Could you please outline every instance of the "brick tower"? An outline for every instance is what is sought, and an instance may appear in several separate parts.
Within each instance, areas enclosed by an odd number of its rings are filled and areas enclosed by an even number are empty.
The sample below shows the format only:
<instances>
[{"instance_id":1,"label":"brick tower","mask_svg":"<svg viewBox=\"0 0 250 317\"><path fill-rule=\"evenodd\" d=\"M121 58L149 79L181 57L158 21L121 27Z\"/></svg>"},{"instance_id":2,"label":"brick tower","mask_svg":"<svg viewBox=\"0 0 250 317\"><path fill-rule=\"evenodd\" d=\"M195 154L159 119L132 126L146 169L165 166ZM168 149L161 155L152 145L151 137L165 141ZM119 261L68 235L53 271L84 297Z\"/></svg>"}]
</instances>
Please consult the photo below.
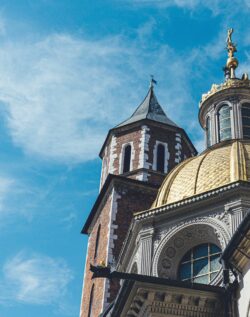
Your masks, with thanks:
<instances>
[{"instance_id":1,"label":"brick tower","mask_svg":"<svg viewBox=\"0 0 250 317\"><path fill-rule=\"evenodd\" d=\"M156 98L152 81L148 92L145 98L130 118L110 130L100 152L100 156L102 160L102 169L99 194L83 228L82 233L89 235L88 249L85 270L80 317L98 317L109 305L115 297L119 288L119 282L105 279L91 280L92 274L89 270L90 264L95 264L115 265L124 241L134 212L149 209L156 196L157 191L165 176L170 170L184 159L197 154L196 150L185 132L167 117Z\"/></svg>"}]
</instances>

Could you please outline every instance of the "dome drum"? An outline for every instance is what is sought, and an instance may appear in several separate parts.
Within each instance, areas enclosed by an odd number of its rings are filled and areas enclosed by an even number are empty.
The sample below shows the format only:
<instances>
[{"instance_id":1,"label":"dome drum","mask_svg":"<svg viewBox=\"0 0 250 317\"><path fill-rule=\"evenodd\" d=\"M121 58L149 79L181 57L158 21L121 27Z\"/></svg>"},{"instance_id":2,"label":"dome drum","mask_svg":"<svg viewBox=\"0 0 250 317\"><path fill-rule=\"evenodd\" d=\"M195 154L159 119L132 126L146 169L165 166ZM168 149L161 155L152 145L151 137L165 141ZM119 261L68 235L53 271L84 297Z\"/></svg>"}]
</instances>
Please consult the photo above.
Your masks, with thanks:
<instances>
[{"instance_id":1,"label":"dome drum","mask_svg":"<svg viewBox=\"0 0 250 317\"><path fill-rule=\"evenodd\" d=\"M202 127L205 130L207 147L225 140L232 139L250 139L250 115L248 120L247 118L243 121L242 106L248 107L250 113L250 85L249 88L244 87L238 88L229 88L225 90L217 92L213 95L203 102L199 112L199 120ZM226 105L228 114L222 113L220 111L223 106L226 110ZM249 133L247 134L245 133L249 125ZM224 131L225 127L227 130L225 135Z\"/></svg>"},{"instance_id":2,"label":"dome drum","mask_svg":"<svg viewBox=\"0 0 250 317\"><path fill-rule=\"evenodd\" d=\"M250 100L250 80L248 80L248 85L244 87L229 87L226 89L217 91L214 93L210 95L204 100L200 102L199 113L199 122L203 129L205 128L205 120L207 113L216 108L220 103L224 102L228 102L238 104L243 100ZM237 80L239 81L241 82L241 80Z\"/></svg>"}]
</instances>

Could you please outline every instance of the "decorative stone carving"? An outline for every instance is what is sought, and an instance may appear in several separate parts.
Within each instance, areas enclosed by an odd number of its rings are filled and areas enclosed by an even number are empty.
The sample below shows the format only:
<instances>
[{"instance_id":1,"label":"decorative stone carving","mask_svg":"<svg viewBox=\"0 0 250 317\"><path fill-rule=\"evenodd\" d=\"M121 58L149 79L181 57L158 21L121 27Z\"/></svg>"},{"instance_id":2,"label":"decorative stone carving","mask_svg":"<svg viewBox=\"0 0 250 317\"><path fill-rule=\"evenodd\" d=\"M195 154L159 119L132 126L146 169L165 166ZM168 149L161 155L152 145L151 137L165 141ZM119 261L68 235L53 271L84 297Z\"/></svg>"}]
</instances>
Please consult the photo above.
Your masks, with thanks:
<instances>
[{"instance_id":1,"label":"decorative stone carving","mask_svg":"<svg viewBox=\"0 0 250 317\"><path fill-rule=\"evenodd\" d=\"M200 103L200 107L201 107L204 101L214 94L220 91L225 90L231 88L240 88L238 87L249 88L250 86L250 81L248 80L247 80L230 79L225 82L221 84L217 85L218 84L213 84L210 91L207 93L202 95L202 99Z\"/></svg>"},{"instance_id":2,"label":"decorative stone carving","mask_svg":"<svg viewBox=\"0 0 250 317\"><path fill-rule=\"evenodd\" d=\"M175 244L176 248L181 248L184 244L184 240L182 238L178 237L174 240L174 246ZM190 233L191 232L187 233L190 237ZM191 235L192 237L192 234Z\"/></svg>"},{"instance_id":3,"label":"decorative stone carving","mask_svg":"<svg viewBox=\"0 0 250 317\"><path fill-rule=\"evenodd\" d=\"M175 248L171 247L168 247L165 252L166 256L170 258L173 258L175 256L176 252Z\"/></svg>"},{"instance_id":4,"label":"decorative stone carving","mask_svg":"<svg viewBox=\"0 0 250 317\"><path fill-rule=\"evenodd\" d=\"M176 279L178 275L178 267L181 259L187 251L196 245L204 243L212 243L217 245L224 249L230 237L230 235L226 225L218 218L215 214L213 218L202 217L183 222L168 229L163 233L165 233L157 247L154 258L152 271L153 275L163 277ZM216 278L216 283L218 282Z\"/></svg>"},{"instance_id":5,"label":"decorative stone carving","mask_svg":"<svg viewBox=\"0 0 250 317\"><path fill-rule=\"evenodd\" d=\"M224 304L222 298L217 293L200 292L199 290L175 288L161 286L161 292L157 287L152 285L147 287L144 292L141 285L134 289L134 296L129 298L127 305L123 307L122 315L142 317L157 316L161 317L168 316L182 316L205 317L209 317L224 316Z\"/></svg>"}]
</instances>

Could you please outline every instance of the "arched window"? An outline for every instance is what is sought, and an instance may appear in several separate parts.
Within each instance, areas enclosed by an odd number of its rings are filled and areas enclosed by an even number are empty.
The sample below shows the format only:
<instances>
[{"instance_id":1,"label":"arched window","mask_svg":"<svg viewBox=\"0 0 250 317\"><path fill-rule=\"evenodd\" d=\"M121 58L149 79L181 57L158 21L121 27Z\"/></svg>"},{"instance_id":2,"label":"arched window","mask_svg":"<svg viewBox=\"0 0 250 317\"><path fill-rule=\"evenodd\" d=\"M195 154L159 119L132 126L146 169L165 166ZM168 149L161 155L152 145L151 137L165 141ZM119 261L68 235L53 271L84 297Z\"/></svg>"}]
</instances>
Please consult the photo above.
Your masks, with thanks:
<instances>
[{"instance_id":1,"label":"arched window","mask_svg":"<svg viewBox=\"0 0 250 317\"><path fill-rule=\"evenodd\" d=\"M190 250L185 254L180 263L179 270L179 279L183 281L188 281L196 283L209 284L215 277L218 273L221 267L219 260L221 253L221 249L217 246L213 244L210 243L206 244L202 244L195 247Z\"/></svg>"},{"instance_id":2,"label":"arched window","mask_svg":"<svg viewBox=\"0 0 250 317\"><path fill-rule=\"evenodd\" d=\"M158 144L157 149L157 163L156 170L162 173L164 173L165 157L165 148L163 144Z\"/></svg>"},{"instance_id":3,"label":"arched window","mask_svg":"<svg viewBox=\"0 0 250 317\"><path fill-rule=\"evenodd\" d=\"M250 139L250 103L244 103L243 105L242 103L241 113L242 119L243 137L243 138L248 139Z\"/></svg>"},{"instance_id":4,"label":"arched window","mask_svg":"<svg viewBox=\"0 0 250 317\"><path fill-rule=\"evenodd\" d=\"M89 317L93 316L92 315L92 306L93 302L94 290L94 284L93 284L91 289L89 301L88 316Z\"/></svg>"},{"instance_id":5,"label":"arched window","mask_svg":"<svg viewBox=\"0 0 250 317\"><path fill-rule=\"evenodd\" d=\"M208 116L206 120L206 131L207 143L207 147L211 146L211 120L209 116Z\"/></svg>"},{"instance_id":6,"label":"arched window","mask_svg":"<svg viewBox=\"0 0 250 317\"><path fill-rule=\"evenodd\" d=\"M100 235L101 225L100 224L97 231L96 240L95 247L94 260L97 256L99 243Z\"/></svg>"},{"instance_id":7,"label":"arched window","mask_svg":"<svg viewBox=\"0 0 250 317\"><path fill-rule=\"evenodd\" d=\"M123 173L129 172L130 170L131 154L131 145L127 145L124 150L124 154L123 169Z\"/></svg>"},{"instance_id":8,"label":"arched window","mask_svg":"<svg viewBox=\"0 0 250 317\"><path fill-rule=\"evenodd\" d=\"M221 106L218 112L219 133L219 141L221 141L226 140L231 138L231 113L230 108L228 105L224 105L222 106Z\"/></svg>"}]
</instances>

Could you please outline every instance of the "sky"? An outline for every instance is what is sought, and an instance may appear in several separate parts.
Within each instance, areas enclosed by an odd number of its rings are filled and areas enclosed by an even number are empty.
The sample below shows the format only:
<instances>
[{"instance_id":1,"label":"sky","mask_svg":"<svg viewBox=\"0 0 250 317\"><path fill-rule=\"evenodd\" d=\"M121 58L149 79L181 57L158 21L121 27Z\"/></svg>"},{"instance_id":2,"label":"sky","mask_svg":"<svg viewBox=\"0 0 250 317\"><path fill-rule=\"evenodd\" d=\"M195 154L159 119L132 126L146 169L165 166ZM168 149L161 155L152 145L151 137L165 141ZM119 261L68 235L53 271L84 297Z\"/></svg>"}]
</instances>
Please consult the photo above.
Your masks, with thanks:
<instances>
[{"instance_id":1,"label":"sky","mask_svg":"<svg viewBox=\"0 0 250 317\"><path fill-rule=\"evenodd\" d=\"M0 317L74 317L79 315L87 239L79 233L98 194L101 164L98 154L108 130L129 117L146 95L151 73L157 81L155 92L160 103L170 118L184 128L199 151L204 150L203 133L198 122L198 105L202 94L208 91L213 83L220 83L224 81L222 69L227 59L225 44L228 27L234 27L233 41L237 43L239 64L238 75L250 70L250 0L95 0L0 0L0 251Z\"/></svg>"}]
</instances>

